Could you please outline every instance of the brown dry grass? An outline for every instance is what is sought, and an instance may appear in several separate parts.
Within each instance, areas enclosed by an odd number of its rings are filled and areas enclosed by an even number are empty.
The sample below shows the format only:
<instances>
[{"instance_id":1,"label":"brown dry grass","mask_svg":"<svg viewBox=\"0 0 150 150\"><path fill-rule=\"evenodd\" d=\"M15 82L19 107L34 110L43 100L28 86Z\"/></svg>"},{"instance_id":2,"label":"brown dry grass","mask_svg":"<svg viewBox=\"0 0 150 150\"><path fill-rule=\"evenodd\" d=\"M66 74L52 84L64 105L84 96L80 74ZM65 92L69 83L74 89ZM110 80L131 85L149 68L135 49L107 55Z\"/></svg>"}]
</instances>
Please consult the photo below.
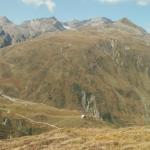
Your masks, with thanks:
<instances>
[{"instance_id":1,"label":"brown dry grass","mask_svg":"<svg viewBox=\"0 0 150 150\"><path fill-rule=\"evenodd\" d=\"M148 74L145 69L143 72L136 70L137 60L140 56L144 58L141 65L146 67L149 62L149 47L145 45L143 41L136 39L136 37L123 33L116 33L112 34L98 33L93 34L81 32L69 31L71 32L66 32L50 34L49 33L35 39L19 44L5 48L0 50L0 59L4 60L7 67L0 68L2 73L0 76L0 88L4 90L5 94L32 101L47 104L55 107L67 109L76 109L81 110L81 91L95 95L98 102L97 107L102 118L107 114L111 113L111 117L115 123L122 125L128 125L132 124L137 125L144 125L146 120L148 120L144 114L149 113L149 109L144 106L149 106L149 98L150 84ZM111 48L111 39L117 40L115 51L119 52L118 65L113 59L113 51ZM125 48L127 45L131 49L126 53ZM78 93L74 90L74 86L79 87ZM9 67L10 73L5 69ZM119 64L125 64L123 67Z\"/></svg>"},{"instance_id":2,"label":"brown dry grass","mask_svg":"<svg viewBox=\"0 0 150 150\"><path fill-rule=\"evenodd\" d=\"M54 150L149 150L150 148L150 128L148 127L134 127L130 128L125 128L115 129L107 128L97 129L99 128L91 129L92 128L87 129L83 128L79 129L68 129L56 130L36 136L26 137L22 137L22 138L4 141L0 141L0 144L1 150Z\"/></svg>"}]
</instances>

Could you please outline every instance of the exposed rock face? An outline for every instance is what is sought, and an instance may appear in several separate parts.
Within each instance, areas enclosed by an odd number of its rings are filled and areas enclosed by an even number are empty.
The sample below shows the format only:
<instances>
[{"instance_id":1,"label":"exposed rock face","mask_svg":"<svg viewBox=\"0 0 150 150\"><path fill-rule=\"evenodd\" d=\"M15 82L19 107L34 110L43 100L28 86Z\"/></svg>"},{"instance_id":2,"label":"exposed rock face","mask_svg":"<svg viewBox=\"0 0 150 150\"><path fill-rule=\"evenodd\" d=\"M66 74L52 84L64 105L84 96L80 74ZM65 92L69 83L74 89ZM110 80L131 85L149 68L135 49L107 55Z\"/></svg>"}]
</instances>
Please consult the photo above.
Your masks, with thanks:
<instances>
[{"instance_id":1,"label":"exposed rock face","mask_svg":"<svg viewBox=\"0 0 150 150\"><path fill-rule=\"evenodd\" d=\"M27 33L28 31L30 35L32 37L34 37L38 35L46 32L50 32L61 31L65 30L62 24L54 17L50 18L46 18L38 19L30 21L28 21L24 22L21 26L22 27L25 29L26 29Z\"/></svg>"},{"instance_id":2,"label":"exposed rock face","mask_svg":"<svg viewBox=\"0 0 150 150\"><path fill-rule=\"evenodd\" d=\"M48 18L44 18L26 21L24 22L20 25L16 25L7 18L5 17L0 17L0 25L5 33L7 37L3 37L3 40L0 40L0 42L2 43L0 46L2 47L6 46L20 42L22 42L26 40L34 38L44 33L49 32L61 32L65 30L69 30L86 31L87 33L88 29L90 32L94 30L95 31L102 33L104 32L108 33L112 33L112 31L117 32L121 32L119 31L135 34L136 36L140 36L136 38L140 38L145 35L145 36L149 36L145 30L141 27L138 26L126 18L124 18L118 21L113 21L107 18L103 17L92 18L90 19L79 21L80 20L75 20L67 22L64 23L58 20L54 17ZM148 40L147 42L147 46L149 44ZM1 41L5 41L6 42L2 42Z\"/></svg>"},{"instance_id":3,"label":"exposed rock face","mask_svg":"<svg viewBox=\"0 0 150 150\"><path fill-rule=\"evenodd\" d=\"M73 87L74 94L75 92L78 96L79 101L78 103L81 107L82 110L85 115L89 117L94 117L96 119L100 119L101 117L99 111L97 107L97 103L96 98L93 94L92 96L92 93L87 92L81 89L80 85L76 84L74 84Z\"/></svg>"},{"instance_id":4,"label":"exposed rock face","mask_svg":"<svg viewBox=\"0 0 150 150\"><path fill-rule=\"evenodd\" d=\"M83 94L82 99L82 106L85 113L87 115L91 117L93 117L97 119L100 119L100 115L98 110L97 107L97 103L94 95L90 94L91 95L86 95L85 91L82 91L82 96Z\"/></svg>"},{"instance_id":5,"label":"exposed rock face","mask_svg":"<svg viewBox=\"0 0 150 150\"><path fill-rule=\"evenodd\" d=\"M98 18L93 18L86 20L81 21L77 20L69 21L71 22L67 22L64 24L68 26L72 29L81 30L97 30L97 32L107 32L111 33L112 31L117 32L121 32L119 31L130 33L137 35L144 35L148 33L143 29L144 28L138 26L128 19L127 18L123 18L117 21L113 21L107 18L103 17L96 17Z\"/></svg>"},{"instance_id":6,"label":"exposed rock face","mask_svg":"<svg viewBox=\"0 0 150 150\"><path fill-rule=\"evenodd\" d=\"M27 122L26 120L20 119L16 119L12 117L7 117L7 116L5 117L0 115L1 116L0 121L0 139L9 139L23 136L32 135L42 132L41 133L45 130L44 129L36 127L33 127L31 123Z\"/></svg>"},{"instance_id":7,"label":"exposed rock face","mask_svg":"<svg viewBox=\"0 0 150 150\"><path fill-rule=\"evenodd\" d=\"M0 26L7 26L8 24L12 24L12 23L8 18L4 16L0 16Z\"/></svg>"},{"instance_id":8,"label":"exposed rock face","mask_svg":"<svg viewBox=\"0 0 150 150\"><path fill-rule=\"evenodd\" d=\"M112 24L113 22L113 21L107 18L103 17L96 17L98 18L93 18L86 20L81 21L77 20L69 21L71 22L67 22L64 24L72 28L77 29L84 27L93 27L100 26L98 27L105 25Z\"/></svg>"},{"instance_id":9,"label":"exposed rock face","mask_svg":"<svg viewBox=\"0 0 150 150\"><path fill-rule=\"evenodd\" d=\"M41 31L45 31L43 32L48 31L49 31L55 27L55 31L58 30L64 30L64 29L60 22L54 17L50 18L43 18L30 21L27 21L22 24L22 26L27 27L27 28L39 31L39 30ZM52 31L54 31L53 29Z\"/></svg>"},{"instance_id":10,"label":"exposed rock face","mask_svg":"<svg viewBox=\"0 0 150 150\"><path fill-rule=\"evenodd\" d=\"M122 20L117 21L113 23L113 30L121 30L123 32L131 33L137 35L135 36L139 35L142 36L140 35L145 35L148 33L141 27L136 25L130 21L126 19L122 19Z\"/></svg>"},{"instance_id":11,"label":"exposed rock face","mask_svg":"<svg viewBox=\"0 0 150 150\"><path fill-rule=\"evenodd\" d=\"M145 33L146 35L146 32L143 28L138 26L128 19L126 18L122 18L122 19L117 22L119 22L123 24L134 28L140 31L142 31L140 32L144 34Z\"/></svg>"},{"instance_id":12,"label":"exposed rock face","mask_svg":"<svg viewBox=\"0 0 150 150\"><path fill-rule=\"evenodd\" d=\"M4 38L4 42L1 45L1 47L7 46L11 44L11 43L14 44L20 42L22 42L28 39L34 38L44 33L48 32L52 32L61 31L65 30L61 22L58 21L55 17L47 18L38 19L29 21L25 21L24 23L20 25L16 25L5 17L0 17L0 25L2 28L1 27L0 32L3 28L3 32L7 33Z\"/></svg>"},{"instance_id":13,"label":"exposed rock face","mask_svg":"<svg viewBox=\"0 0 150 150\"><path fill-rule=\"evenodd\" d=\"M8 33L4 33L6 32L1 28L3 27L0 27L0 48L2 48L6 46L11 45L12 40L11 39L10 35Z\"/></svg>"}]
</instances>

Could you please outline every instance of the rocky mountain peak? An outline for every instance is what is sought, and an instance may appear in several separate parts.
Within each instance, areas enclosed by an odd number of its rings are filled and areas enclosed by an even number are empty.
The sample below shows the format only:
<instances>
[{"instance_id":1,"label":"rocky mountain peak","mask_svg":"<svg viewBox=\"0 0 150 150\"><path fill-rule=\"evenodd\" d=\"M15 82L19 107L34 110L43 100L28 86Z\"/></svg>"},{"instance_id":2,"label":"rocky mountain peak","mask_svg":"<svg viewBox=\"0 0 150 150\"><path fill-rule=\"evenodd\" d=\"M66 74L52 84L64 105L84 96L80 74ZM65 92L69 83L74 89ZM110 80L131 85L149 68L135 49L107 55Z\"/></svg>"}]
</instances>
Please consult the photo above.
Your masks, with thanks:
<instances>
[{"instance_id":1,"label":"rocky mountain peak","mask_svg":"<svg viewBox=\"0 0 150 150\"><path fill-rule=\"evenodd\" d=\"M66 22L62 22L57 19L58 18L52 17L46 18L42 18L30 20L24 22L20 25L16 25L12 22L6 17L4 16L5 17L0 17L1 37L3 33L4 32L8 34L9 34L13 42L14 43L21 42L27 40L31 38L34 38L44 33L48 32L52 32L68 30L82 30L89 31L90 29L96 32L112 32L113 30L116 31L123 31L137 35L147 35L146 31L141 27L138 26L128 19L127 18L123 18L118 21L112 21L112 20L105 17L97 17L84 20L79 20L75 19L71 21Z\"/></svg>"},{"instance_id":2,"label":"rocky mountain peak","mask_svg":"<svg viewBox=\"0 0 150 150\"><path fill-rule=\"evenodd\" d=\"M118 21L129 26L133 27L137 27L138 26L127 18L125 17L121 19Z\"/></svg>"},{"instance_id":3,"label":"rocky mountain peak","mask_svg":"<svg viewBox=\"0 0 150 150\"><path fill-rule=\"evenodd\" d=\"M0 24L1 26L7 24L12 24L12 22L5 16L0 16Z\"/></svg>"},{"instance_id":4,"label":"rocky mountain peak","mask_svg":"<svg viewBox=\"0 0 150 150\"><path fill-rule=\"evenodd\" d=\"M127 18L125 17L121 19L118 21L128 26L139 29L140 30L143 32L146 32L143 28L137 25Z\"/></svg>"},{"instance_id":5,"label":"rocky mountain peak","mask_svg":"<svg viewBox=\"0 0 150 150\"><path fill-rule=\"evenodd\" d=\"M113 21L107 18L103 17L94 17L96 18L92 18L85 20L79 21L81 20L76 20L76 19L69 22L66 22L65 25L67 25L71 27L72 28L76 28L76 29L81 27L85 27L90 26L88 27L100 26L105 24L109 24L113 23Z\"/></svg>"},{"instance_id":6,"label":"rocky mountain peak","mask_svg":"<svg viewBox=\"0 0 150 150\"><path fill-rule=\"evenodd\" d=\"M64 28L61 22L59 21L54 17L49 17L51 18L42 18L29 21L24 22L21 26L26 28L26 29L31 31L32 30L40 32L40 31L44 32L51 31L64 30Z\"/></svg>"},{"instance_id":7,"label":"rocky mountain peak","mask_svg":"<svg viewBox=\"0 0 150 150\"><path fill-rule=\"evenodd\" d=\"M113 23L113 21L105 17L94 17L96 18L92 18L88 20L88 22L92 23L95 24L93 23L98 24L104 24Z\"/></svg>"}]
</instances>

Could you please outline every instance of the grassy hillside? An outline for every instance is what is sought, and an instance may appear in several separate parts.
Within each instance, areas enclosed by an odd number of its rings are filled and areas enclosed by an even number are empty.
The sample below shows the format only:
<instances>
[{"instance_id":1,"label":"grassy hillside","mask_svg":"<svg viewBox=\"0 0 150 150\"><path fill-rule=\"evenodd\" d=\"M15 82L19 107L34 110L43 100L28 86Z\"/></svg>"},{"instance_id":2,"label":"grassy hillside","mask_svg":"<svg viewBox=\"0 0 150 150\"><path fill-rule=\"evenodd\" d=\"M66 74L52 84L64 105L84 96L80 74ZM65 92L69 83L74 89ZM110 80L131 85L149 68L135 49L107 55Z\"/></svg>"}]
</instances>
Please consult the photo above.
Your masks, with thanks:
<instances>
[{"instance_id":1,"label":"grassy hillside","mask_svg":"<svg viewBox=\"0 0 150 150\"><path fill-rule=\"evenodd\" d=\"M91 118L83 119L80 118L81 112L73 110L58 109L50 106L44 105L46 104L27 102L28 101L18 100L14 101L14 102L2 97L0 97L0 139L6 139L24 136L29 135L36 135L44 132L49 131L56 129L67 128L87 128L91 127L91 128L107 126L108 124L104 122L100 121L96 121Z\"/></svg>"},{"instance_id":2,"label":"grassy hillside","mask_svg":"<svg viewBox=\"0 0 150 150\"><path fill-rule=\"evenodd\" d=\"M0 141L0 147L5 150L13 149L32 150L34 149L39 150L49 150L53 149L62 150L70 150L68 149L75 150L84 150L82 149L91 150L99 149L106 150L149 150L150 148L150 140L149 142L150 135L150 131L149 127L137 127L135 128L128 128L112 129L108 128L98 129L99 128L91 129L66 129L56 130L46 133L42 134L38 136L24 137L17 139L10 140L4 141Z\"/></svg>"},{"instance_id":3,"label":"grassy hillside","mask_svg":"<svg viewBox=\"0 0 150 150\"><path fill-rule=\"evenodd\" d=\"M46 104L60 108L74 109L79 110L88 115L100 120L106 121L120 126L131 125L143 125L149 123L150 111L149 107L150 105L149 99L150 95L149 93L150 89L150 54L148 42L149 38L144 36L142 37L133 35L122 31L102 32L100 33L93 30L88 31L84 30L85 31L67 31L60 33L56 33L46 34L36 39L2 49L0 51L0 64L8 67L0 67L0 89L7 95L27 100Z\"/></svg>"}]
</instances>

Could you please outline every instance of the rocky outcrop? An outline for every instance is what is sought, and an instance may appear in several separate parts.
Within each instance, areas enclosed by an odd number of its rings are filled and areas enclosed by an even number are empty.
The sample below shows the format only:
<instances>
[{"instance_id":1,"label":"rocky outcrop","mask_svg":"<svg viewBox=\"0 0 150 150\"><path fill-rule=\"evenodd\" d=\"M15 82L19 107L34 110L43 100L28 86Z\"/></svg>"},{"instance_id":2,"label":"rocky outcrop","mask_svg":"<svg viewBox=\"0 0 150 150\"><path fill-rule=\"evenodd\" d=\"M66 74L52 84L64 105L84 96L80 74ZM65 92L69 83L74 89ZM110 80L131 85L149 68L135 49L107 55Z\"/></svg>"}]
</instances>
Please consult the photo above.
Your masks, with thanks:
<instances>
[{"instance_id":1,"label":"rocky outcrop","mask_svg":"<svg viewBox=\"0 0 150 150\"><path fill-rule=\"evenodd\" d=\"M89 117L94 118L99 120L100 118L101 120L100 112L99 112L97 103L96 98L93 94L85 91L86 90L81 89L80 85L76 84L74 84L73 87L73 92L77 95L79 100L78 105L80 105L81 108L83 112L83 114Z\"/></svg>"},{"instance_id":2,"label":"rocky outcrop","mask_svg":"<svg viewBox=\"0 0 150 150\"><path fill-rule=\"evenodd\" d=\"M104 25L108 25L113 23L113 21L107 18L103 17L96 17L98 18L93 18L81 21L77 20L73 20L69 22L65 22L64 24L68 26L72 29L79 29L85 27L100 27Z\"/></svg>"},{"instance_id":3,"label":"rocky outcrop","mask_svg":"<svg viewBox=\"0 0 150 150\"><path fill-rule=\"evenodd\" d=\"M21 23L21 27L25 29L26 31L27 32L28 32L30 37L36 37L36 36L46 32L52 32L61 31L65 30L61 22L60 22L54 17L50 18L43 18L29 21L25 21L22 25Z\"/></svg>"},{"instance_id":4,"label":"rocky outcrop","mask_svg":"<svg viewBox=\"0 0 150 150\"><path fill-rule=\"evenodd\" d=\"M0 48L2 48L6 46L11 45L12 41L12 40L9 34L7 32L6 34L2 27L0 27Z\"/></svg>"},{"instance_id":5,"label":"rocky outcrop","mask_svg":"<svg viewBox=\"0 0 150 150\"><path fill-rule=\"evenodd\" d=\"M0 121L0 139L7 139L19 137L23 136L32 135L38 134L43 132L44 131L45 131L44 127L42 130L42 128L33 126L31 123L23 119L19 119L11 117L6 116L2 115L0 115L1 116Z\"/></svg>"},{"instance_id":6,"label":"rocky outcrop","mask_svg":"<svg viewBox=\"0 0 150 150\"><path fill-rule=\"evenodd\" d=\"M5 47L3 46L8 46L8 45L17 43L22 42L29 39L34 38L44 33L49 32L54 32L61 31L65 30L65 29L60 21L59 21L54 17L49 18L45 18L37 19L29 21L26 21L20 25L16 25L12 22L6 17L0 17L0 38L1 36L0 43L0 48Z\"/></svg>"},{"instance_id":7,"label":"rocky outcrop","mask_svg":"<svg viewBox=\"0 0 150 150\"><path fill-rule=\"evenodd\" d=\"M95 96L91 94L89 95L86 94L85 91L82 91L82 97L81 101L84 112L84 113L90 117L93 117L97 119L100 119L100 112L98 110Z\"/></svg>"}]
</instances>

